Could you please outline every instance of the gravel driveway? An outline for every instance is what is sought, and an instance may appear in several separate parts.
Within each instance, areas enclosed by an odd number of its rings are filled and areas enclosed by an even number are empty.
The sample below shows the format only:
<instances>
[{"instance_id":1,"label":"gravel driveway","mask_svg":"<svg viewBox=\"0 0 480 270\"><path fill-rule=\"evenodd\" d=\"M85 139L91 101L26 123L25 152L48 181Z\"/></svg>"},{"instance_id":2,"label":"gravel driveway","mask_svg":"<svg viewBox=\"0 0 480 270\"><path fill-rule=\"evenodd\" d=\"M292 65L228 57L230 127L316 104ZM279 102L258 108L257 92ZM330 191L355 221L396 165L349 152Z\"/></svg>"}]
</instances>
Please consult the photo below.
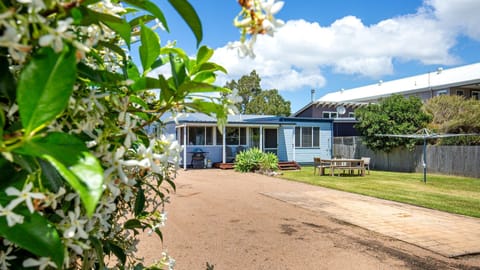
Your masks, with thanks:
<instances>
[{"instance_id":1,"label":"gravel driveway","mask_svg":"<svg viewBox=\"0 0 480 270\"><path fill-rule=\"evenodd\" d=\"M139 256L144 256L147 264L159 258L163 248L177 260L175 269L206 269L206 263L213 265L215 270L226 269L376 269L480 269L480 255L475 255L462 257L454 259L445 257L427 250L350 224L327 215L311 211L261 194L272 192L312 191L318 188L313 186L255 174L242 174L229 170L208 169L181 171L177 179L177 193L172 195L171 202L167 207L168 216L167 225L163 230L164 236L163 244L156 236L143 236L139 246Z\"/></svg>"}]
</instances>

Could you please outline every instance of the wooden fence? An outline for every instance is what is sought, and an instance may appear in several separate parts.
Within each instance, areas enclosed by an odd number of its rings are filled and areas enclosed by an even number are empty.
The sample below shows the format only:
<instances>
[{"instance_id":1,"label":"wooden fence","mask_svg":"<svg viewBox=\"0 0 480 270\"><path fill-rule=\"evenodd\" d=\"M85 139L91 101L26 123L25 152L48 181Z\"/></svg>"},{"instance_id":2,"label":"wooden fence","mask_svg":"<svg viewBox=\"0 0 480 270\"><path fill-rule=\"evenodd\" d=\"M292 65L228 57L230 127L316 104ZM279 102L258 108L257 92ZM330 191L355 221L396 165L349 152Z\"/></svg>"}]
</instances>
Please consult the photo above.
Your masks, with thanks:
<instances>
[{"instance_id":1,"label":"wooden fence","mask_svg":"<svg viewBox=\"0 0 480 270\"><path fill-rule=\"evenodd\" d=\"M333 147L333 156L349 158L371 157L371 162L370 167L373 169L390 171L409 172L423 172L423 150L421 145L416 146L414 150L410 151L404 148L398 148L389 153L381 152L375 152L367 148L361 141L361 137L335 137ZM453 146L439 145L441 146L428 145L426 153L427 172L480 178L480 146Z\"/></svg>"}]
</instances>

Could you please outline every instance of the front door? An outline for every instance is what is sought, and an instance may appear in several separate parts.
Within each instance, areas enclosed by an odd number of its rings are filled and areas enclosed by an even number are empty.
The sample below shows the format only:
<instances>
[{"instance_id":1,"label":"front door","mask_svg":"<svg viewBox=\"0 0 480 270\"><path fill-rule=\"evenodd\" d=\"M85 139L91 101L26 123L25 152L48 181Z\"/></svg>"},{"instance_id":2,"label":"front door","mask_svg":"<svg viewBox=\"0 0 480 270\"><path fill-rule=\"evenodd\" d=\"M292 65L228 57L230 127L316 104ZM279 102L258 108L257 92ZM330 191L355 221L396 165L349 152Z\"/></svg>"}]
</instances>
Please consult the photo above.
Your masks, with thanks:
<instances>
[{"instance_id":1,"label":"front door","mask_svg":"<svg viewBox=\"0 0 480 270\"><path fill-rule=\"evenodd\" d=\"M277 133L277 129L275 128L265 128L264 131L264 152L270 152L275 154L276 155L277 155L278 145Z\"/></svg>"}]
</instances>

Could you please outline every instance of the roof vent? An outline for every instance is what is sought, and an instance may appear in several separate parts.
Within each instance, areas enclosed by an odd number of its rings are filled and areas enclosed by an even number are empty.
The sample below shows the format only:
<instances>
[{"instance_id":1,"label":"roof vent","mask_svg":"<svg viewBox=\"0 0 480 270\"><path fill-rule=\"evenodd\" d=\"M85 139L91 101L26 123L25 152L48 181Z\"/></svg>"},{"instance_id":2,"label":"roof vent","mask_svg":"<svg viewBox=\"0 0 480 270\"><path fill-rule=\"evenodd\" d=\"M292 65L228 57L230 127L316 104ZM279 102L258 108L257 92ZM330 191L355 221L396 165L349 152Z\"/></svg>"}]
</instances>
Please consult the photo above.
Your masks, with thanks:
<instances>
[{"instance_id":1,"label":"roof vent","mask_svg":"<svg viewBox=\"0 0 480 270\"><path fill-rule=\"evenodd\" d=\"M442 69L444 68L440 67L438 68L437 69L437 74L439 74L444 70Z\"/></svg>"},{"instance_id":2,"label":"roof vent","mask_svg":"<svg viewBox=\"0 0 480 270\"><path fill-rule=\"evenodd\" d=\"M380 86L383 84L383 80L379 80L378 83L379 87Z\"/></svg>"}]
</instances>

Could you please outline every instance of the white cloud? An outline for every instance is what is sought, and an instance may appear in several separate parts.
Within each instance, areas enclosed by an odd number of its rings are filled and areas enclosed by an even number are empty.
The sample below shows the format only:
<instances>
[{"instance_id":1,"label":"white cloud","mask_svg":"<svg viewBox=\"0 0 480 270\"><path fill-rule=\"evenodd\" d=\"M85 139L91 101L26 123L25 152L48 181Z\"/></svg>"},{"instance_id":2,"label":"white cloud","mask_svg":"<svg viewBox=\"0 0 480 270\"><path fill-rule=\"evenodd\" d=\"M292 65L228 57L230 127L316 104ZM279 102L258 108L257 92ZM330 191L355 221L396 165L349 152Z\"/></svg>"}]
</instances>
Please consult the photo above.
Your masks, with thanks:
<instances>
[{"instance_id":1,"label":"white cloud","mask_svg":"<svg viewBox=\"0 0 480 270\"><path fill-rule=\"evenodd\" d=\"M426 64L452 65L460 61L449 52L455 46L457 37L462 33L480 41L480 17L476 13L480 8L480 0L470 0L445 1L441 0L425 0L424 5L418 8L417 13L387 19L371 25L365 25L359 18L350 15L339 19L328 26L322 26L315 22L296 20L288 21L284 27L280 28L273 38L268 36L259 36L255 46L256 58L239 59L235 51L229 50L225 47L216 49L214 61L224 66L229 72L228 76L219 78L222 83L228 80L237 79L255 69L262 79L262 87L283 90L295 90L307 87L320 88L326 83L321 71L327 68L337 73L350 74L377 78L394 72L393 60L406 61L416 61Z\"/></svg>"},{"instance_id":2,"label":"white cloud","mask_svg":"<svg viewBox=\"0 0 480 270\"><path fill-rule=\"evenodd\" d=\"M457 0L453 1L435 0L426 0L426 6L432 8L436 18L447 28L451 27L450 31L459 31L473 39L480 40L480 16L478 16L478 12L480 9L480 1L476 0Z\"/></svg>"}]
</instances>

